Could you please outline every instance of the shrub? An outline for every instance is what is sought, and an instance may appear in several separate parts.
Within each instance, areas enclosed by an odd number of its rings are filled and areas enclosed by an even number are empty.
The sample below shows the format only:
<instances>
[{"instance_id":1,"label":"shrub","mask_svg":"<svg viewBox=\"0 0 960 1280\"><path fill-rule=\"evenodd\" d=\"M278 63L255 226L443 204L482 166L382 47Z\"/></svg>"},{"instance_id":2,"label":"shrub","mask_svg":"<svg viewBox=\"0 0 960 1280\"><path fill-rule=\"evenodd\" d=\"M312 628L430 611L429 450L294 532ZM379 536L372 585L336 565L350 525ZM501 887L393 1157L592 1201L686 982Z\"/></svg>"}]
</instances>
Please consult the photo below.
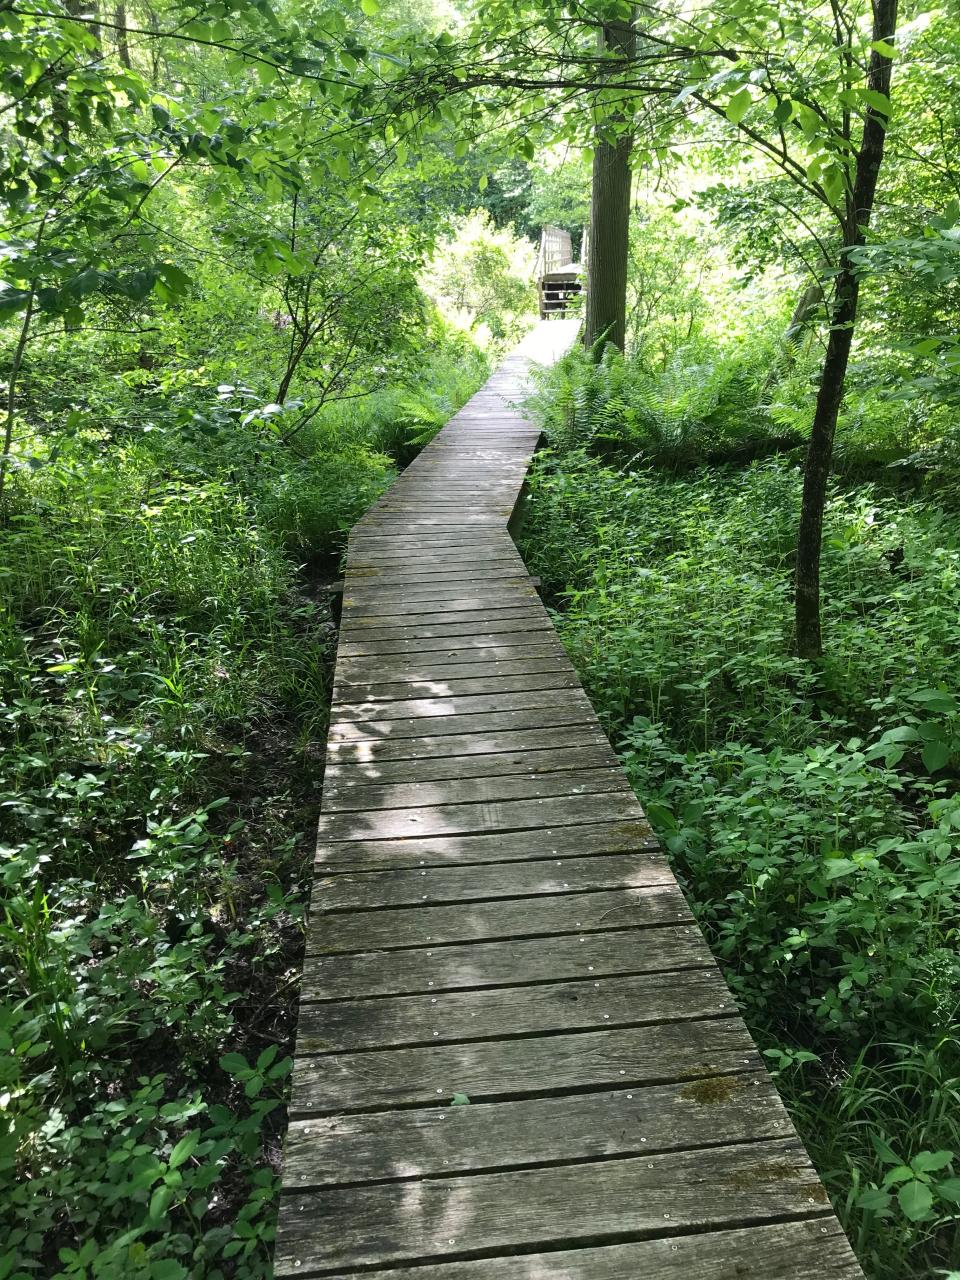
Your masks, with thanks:
<instances>
[{"instance_id":1,"label":"shrub","mask_svg":"<svg viewBox=\"0 0 960 1280\"><path fill-rule=\"evenodd\" d=\"M561 451L584 448L596 453L614 455L630 464L645 463L680 472L705 459L721 455L749 455L766 452L777 445L777 433L760 408L762 363L756 351L746 348L721 354L703 344L679 347L658 367L649 366L640 356L629 360L609 345L595 362L587 352L577 348L545 375L538 403L549 443Z\"/></svg>"}]
</instances>

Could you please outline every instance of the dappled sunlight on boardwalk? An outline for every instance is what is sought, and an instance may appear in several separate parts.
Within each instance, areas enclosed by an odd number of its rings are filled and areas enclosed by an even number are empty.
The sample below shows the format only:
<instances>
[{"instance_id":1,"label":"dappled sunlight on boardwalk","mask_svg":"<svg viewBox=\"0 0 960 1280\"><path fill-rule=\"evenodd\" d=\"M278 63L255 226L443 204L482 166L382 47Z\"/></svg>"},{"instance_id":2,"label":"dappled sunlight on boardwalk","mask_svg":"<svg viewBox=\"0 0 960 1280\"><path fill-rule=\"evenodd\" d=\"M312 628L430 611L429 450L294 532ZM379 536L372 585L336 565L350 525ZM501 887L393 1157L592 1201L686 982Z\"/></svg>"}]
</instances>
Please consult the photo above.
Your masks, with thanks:
<instances>
[{"instance_id":1,"label":"dappled sunlight on boardwalk","mask_svg":"<svg viewBox=\"0 0 960 1280\"><path fill-rule=\"evenodd\" d=\"M539 435L520 410L529 360L553 360L575 339L575 325L561 321L542 323L354 528L350 540L303 987L276 1264L277 1276L411 1276L429 1280L853 1280L861 1274L708 949L559 641L506 528Z\"/></svg>"}]
</instances>

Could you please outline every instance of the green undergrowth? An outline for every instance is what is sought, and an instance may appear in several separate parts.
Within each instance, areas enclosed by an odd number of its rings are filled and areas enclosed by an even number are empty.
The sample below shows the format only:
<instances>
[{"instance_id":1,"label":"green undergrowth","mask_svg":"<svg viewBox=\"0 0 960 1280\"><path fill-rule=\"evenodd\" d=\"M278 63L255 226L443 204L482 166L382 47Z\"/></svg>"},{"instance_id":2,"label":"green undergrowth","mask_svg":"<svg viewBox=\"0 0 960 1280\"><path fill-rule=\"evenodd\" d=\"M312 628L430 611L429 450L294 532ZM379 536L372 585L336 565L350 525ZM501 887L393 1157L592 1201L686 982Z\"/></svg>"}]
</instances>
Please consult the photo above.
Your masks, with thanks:
<instances>
[{"instance_id":1,"label":"green undergrowth","mask_svg":"<svg viewBox=\"0 0 960 1280\"><path fill-rule=\"evenodd\" d=\"M826 660L816 667L791 654L791 571L802 476L790 458L674 471L622 468L575 449L542 453L533 474L523 553L555 605L560 634L663 843L868 1271L877 1280L934 1279L960 1250L960 960L956 949L960 914L960 701L955 657L960 650L960 521L928 498L863 483L841 488L829 502L824 555Z\"/></svg>"},{"instance_id":2,"label":"green undergrowth","mask_svg":"<svg viewBox=\"0 0 960 1280\"><path fill-rule=\"evenodd\" d=\"M550 373L534 402L550 445L562 452L581 449L629 467L651 465L677 474L708 463L746 462L775 454L802 456L815 398L818 374L816 346L794 349L767 325L727 346L696 333L654 362L638 357L627 359L608 344L595 360L577 346ZM892 390L902 379L902 369L874 357L867 373L854 365L853 377L863 374L847 396L837 427L834 462L840 474L908 477L916 482L927 476L950 477L955 485L960 472L960 439L951 409L929 397L894 395Z\"/></svg>"},{"instance_id":3,"label":"green undergrowth","mask_svg":"<svg viewBox=\"0 0 960 1280\"><path fill-rule=\"evenodd\" d=\"M0 1276L7 1280L214 1280L269 1276L286 1093L335 637L325 595L312 595L303 568L334 574L346 531L416 447L483 380L486 362L455 349L437 353L420 383L328 409L293 434L237 387L143 389L136 409L122 383L113 384L114 415L79 412L53 437L38 424L29 463L15 471L0 531L0 824L0 1110Z\"/></svg>"}]
</instances>

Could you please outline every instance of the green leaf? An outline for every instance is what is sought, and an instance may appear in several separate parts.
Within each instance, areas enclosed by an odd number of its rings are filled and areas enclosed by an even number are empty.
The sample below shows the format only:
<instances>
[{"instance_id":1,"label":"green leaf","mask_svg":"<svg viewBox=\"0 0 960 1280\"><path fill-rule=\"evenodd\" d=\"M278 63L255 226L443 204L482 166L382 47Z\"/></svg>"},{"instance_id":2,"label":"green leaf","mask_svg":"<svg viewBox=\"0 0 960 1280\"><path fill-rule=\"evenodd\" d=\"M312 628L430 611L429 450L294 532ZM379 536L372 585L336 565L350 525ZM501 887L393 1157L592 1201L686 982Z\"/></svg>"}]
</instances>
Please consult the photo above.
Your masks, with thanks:
<instances>
[{"instance_id":1,"label":"green leaf","mask_svg":"<svg viewBox=\"0 0 960 1280\"><path fill-rule=\"evenodd\" d=\"M909 692L908 696L910 700L921 704L930 710L947 714L953 714L957 709L957 700L951 695L942 690L931 688L925 688ZM935 350L939 348L940 343L934 340L931 348ZM928 346L927 342L917 345Z\"/></svg>"},{"instance_id":2,"label":"green leaf","mask_svg":"<svg viewBox=\"0 0 960 1280\"><path fill-rule=\"evenodd\" d=\"M148 1215L151 1222L155 1224L163 1218L173 1198L173 1191L169 1186L161 1185L155 1189L150 1200Z\"/></svg>"},{"instance_id":3,"label":"green leaf","mask_svg":"<svg viewBox=\"0 0 960 1280\"><path fill-rule=\"evenodd\" d=\"M843 858L829 859L826 864L825 871L826 879L832 880L848 874L856 869L856 865L853 861Z\"/></svg>"},{"instance_id":4,"label":"green leaf","mask_svg":"<svg viewBox=\"0 0 960 1280\"><path fill-rule=\"evenodd\" d=\"M30 291L13 288L0 281L0 316L9 315L26 308L30 297Z\"/></svg>"},{"instance_id":5,"label":"green leaf","mask_svg":"<svg viewBox=\"0 0 960 1280\"><path fill-rule=\"evenodd\" d=\"M279 1052L279 1046L273 1043L263 1050L258 1057L256 1063L256 1070L264 1073L274 1060Z\"/></svg>"},{"instance_id":6,"label":"green leaf","mask_svg":"<svg viewBox=\"0 0 960 1280\"><path fill-rule=\"evenodd\" d=\"M947 764L951 756L951 751L949 745L941 741L931 741L926 744L921 754L924 766L932 773L938 771Z\"/></svg>"},{"instance_id":7,"label":"green leaf","mask_svg":"<svg viewBox=\"0 0 960 1280\"><path fill-rule=\"evenodd\" d=\"M185 293L192 283L191 277L173 263L160 263L156 269L173 295L180 295Z\"/></svg>"},{"instance_id":8,"label":"green leaf","mask_svg":"<svg viewBox=\"0 0 960 1280\"><path fill-rule=\"evenodd\" d=\"M876 1134L870 1133L870 1141L876 1153L883 1163L891 1165L898 1165L902 1162L886 1140Z\"/></svg>"},{"instance_id":9,"label":"green leaf","mask_svg":"<svg viewBox=\"0 0 960 1280\"><path fill-rule=\"evenodd\" d=\"M858 1207L874 1212L882 1212L888 1208L890 1201L890 1195L885 1191L875 1188L870 1188L859 1196L856 1203Z\"/></svg>"},{"instance_id":10,"label":"green leaf","mask_svg":"<svg viewBox=\"0 0 960 1280\"><path fill-rule=\"evenodd\" d=\"M742 87L729 101L725 109L726 116L734 125L738 125L753 104L753 98L748 88Z\"/></svg>"},{"instance_id":11,"label":"green leaf","mask_svg":"<svg viewBox=\"0 0 960 1280\"><path fill-rule=\"evenodd\" d=\"M942 1180L936 1183L936 1189L941 1197L955 1203L960 1204L960 1177L954 1177Z\"/></svg>"},{"instance_id":12,"label":"green leaf","mask_svg":"<svg viewBox=\"0 0 960 1280\"><path fill-rule=\"evenodd\" d=\"M939 1150L935 1152L925 1151L919 1152L911 1161L911 1167L916 1170L926 1172L935 1171L946 1167L954 1157L954 1153L949 1150Z\"/></svg>"},{"instance_id":13,"label":"green leaf","mask_svg":"<svg viewBox=\"0 0 960 1280\"><path fill-rule=\"evenodd\" d=\"M879 740L880 745L890 742L914 742L919 739L919 735L915 727L909 726L896 727L886 731Z\"/></svg>"},{"instance_id":14,"label":"green leaf","mask_svg":"<svg viewBox=\"0 0 960 1280\"><path fill-rule=\"evenodd\" d=\"M930 1187L914 1179L901 1186L897 1196L898 1201L903 1212L911 1221L920 1221L926 1217L933 1203L933 1193Z\"/></svg>"},{"instance_id":15,"label":"green leaf","mask_svg":"<svg viewBox=\"0 0 960 1280\"><path fill-rule=\"evenodd\" d=\"M174 1170L184 1163L193 1153L199 1143L201 1133L197 1130L187 1134L174 1146L169 1159L169 1167Z\"/></svg>"},{"instance_id":16,"label":"green leaf","mask_svg":"<svg viewBox=\"0 0 960 1280\"><path fill-rule=\"evenodd\" d=\"M151 1263L150 1272L150 1280L184 1280L188 1273L180 1263L173 1259L161 1259Z\"/></svg>"},{"instance_id":17,"label":"green leaf","mask_svg":"<svg viewBox=\"0 0 960 1280\"><path fill-rule=\"evenodd\" d=\"M875 90L867 88L861 88L857 90L858 95L872 110L885 117L890 115L892 107L890 99L885 95Z\"/></svg>"},{"instance_id":18,"label":"green leaf","mask_svg":"<svg viewBox=\"0 0 960 1280\"><path fill-rule=\"evenodd\" d=\"M380 7L378 0L360 0L361 9L365 15L372 17L379 13Z\"/></svg>"},{"instance_id":19,"label":"green leaf","mask_svg":"<svg viewBox=\"0 0 960 1280\"><path fill-rule=\"evenodd\" d=\"M63 293L71 297L84 297L96 290L99 286L101 277L99 272L93 268L87 268L68 280L63 287Z\"/></svg>"},{"instance_id":20,"label":"green leaf","mask_svg":"<svg viewBox=\"0 0 960 1280\"><path fill-rule=\"evenodd\" d=\"M470 1105L470 1098L466 1094L457 1092L453 1096L450 1105L459 1106Z\"/></svg>"},{"instance_id":21,"label":"green leaf","mask_svg":"<svg viewBox=\"0 0 960 1280\"><path fill-rule=\"evenodd\" d=\"M793 109L792 102L787 99L777 104L773 112L773 119L778 124L786 124L791 118Z\"/></svg>"},{"instance_id":22,"label":"green leaf","mask_svg":"<svg viewBox=\"0 0 960 1280\"><path fill-rule=\"evenodd\" d=\"M243 1056L237 1053L228 1053L220 1058L219 1064L222 1069L229 1074L234 1075L241 1073L249 1073L251 1069L250 1065Z\"/></svg>"}]
</instances>

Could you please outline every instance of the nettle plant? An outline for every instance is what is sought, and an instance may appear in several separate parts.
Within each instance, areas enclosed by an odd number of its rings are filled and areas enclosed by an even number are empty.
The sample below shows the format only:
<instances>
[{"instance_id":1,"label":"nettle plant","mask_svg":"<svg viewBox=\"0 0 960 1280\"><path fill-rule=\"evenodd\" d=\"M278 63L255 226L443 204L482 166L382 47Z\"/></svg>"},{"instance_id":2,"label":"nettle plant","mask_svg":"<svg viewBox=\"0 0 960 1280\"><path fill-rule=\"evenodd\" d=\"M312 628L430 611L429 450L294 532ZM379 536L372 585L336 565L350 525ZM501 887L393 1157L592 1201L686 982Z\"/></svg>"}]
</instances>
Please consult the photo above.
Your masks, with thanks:
<instances>
[{"instance_id":1,"label":"nettle plant","mask_svg":"<svg viewBox=\"0 0 960 1280\"><path fill-rule=\"evenodd\" d=\"M905 690L903 701L916 710L906 712L904 724L885 731L873 750L873 754L882 757L888 765L897 764L910 751L919 753L924 767L932 774L943 770L960 751L960 700L949 691L933 688Z\"/></svg>"},{"instance_id":2,"label":"nettle plant","mask_svg":"<svg viewBox=\"0 0 960 1280\"><path fill-rule=\"evenodd\" d=\"M140 1078L127 1098L95 1101L86 1117L73 1122L55 1108L33 1138L44 1159L33 1178L21 1181L10 1194L22 1226L13 1228L0 1255L0 1275L6 1280L28 1280L42 1260L53 1280L184 1280L191 1275L220 1280L228 1273L239 1280L262 1277L274 1231L273 1203L279 1184L271 1168L260 1163L262 1128L280 1104L281 1085L290 1069L290 1060L275 1061L274 1046L251 1067L241 1055L227 1055L229 1073L242 1084L248 1102L232 1106L205 1103L199 1091L170 1098L171 1082L165 1074ZM248 1195L231 1220L225 1222L218 1208L224 1178L245 1179ZM57 1237L56 1204L63 1197L69 1202L70 1223L81 1243L56 1248L53 1262L48 1241ZM5 1145L0 1150L2 1166L11 1168Z\"/></svg>"},{"instance_id":3,"label":"nettle plant","mask_svg":"<svg viewBox=\"0 0 960 1280\"><path fill-rule=\"evenodd\" d=\"M907 1161L903 1160L882 1137L871 1133L870 1139L878 1158L887 1170L879 1186L875 1185L860 1194L857 1203L859 1207L883 1217L891 1216L898 1209L909 1221L934 1223L939 1219L953 1219L960 1204L960 1178L951 1171L957 1156L952 1150L920 1151Z\"/></svg>"}]
</instances>

